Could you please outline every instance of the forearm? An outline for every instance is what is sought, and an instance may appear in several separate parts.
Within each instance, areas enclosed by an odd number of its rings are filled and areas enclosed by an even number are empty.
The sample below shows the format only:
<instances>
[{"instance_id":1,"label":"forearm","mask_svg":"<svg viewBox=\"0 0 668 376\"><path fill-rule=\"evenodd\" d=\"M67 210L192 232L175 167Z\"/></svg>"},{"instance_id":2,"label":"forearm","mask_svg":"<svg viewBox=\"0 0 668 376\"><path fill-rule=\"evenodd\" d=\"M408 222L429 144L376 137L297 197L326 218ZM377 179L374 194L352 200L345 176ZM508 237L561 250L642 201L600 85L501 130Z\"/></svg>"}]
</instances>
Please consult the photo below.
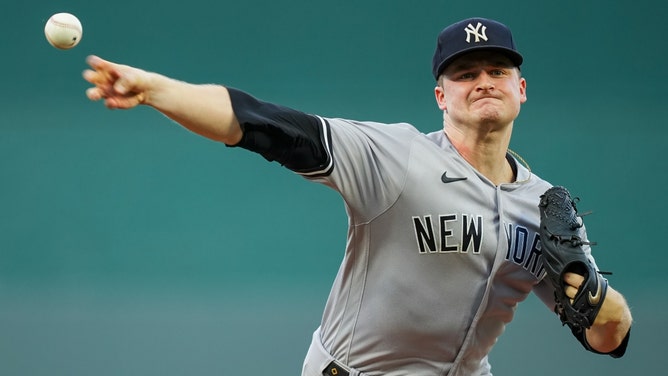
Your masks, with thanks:
<instances>
[{"instance_id":1,"label":"forearm","mask_svg":"<svg viewBox=\"0 0 668 376\"><path fill-rule=\"evenodd\" d=\"M591 328L586 331L586 339L590 346L595 350L602 353L608 353L619 347L630 329L632 322L632 315L624 297L618 292L609 286L606 297L594 323Z\"/></svg>"},{"instance_id":2,"label":"forearm","mask_svg":"<svg viewBox=\"0 0 668 376\"><path fill-rule=\"evenodd\" d=\"M176 80L151 72L151 90L147 91L144 103L156 109L189 130L205 137L228 144L236 144L241 138L241 130L234 114L229 94L226 88L222 86L209 84L201 85L192 84Z\"/></svg>"}]
</instances>

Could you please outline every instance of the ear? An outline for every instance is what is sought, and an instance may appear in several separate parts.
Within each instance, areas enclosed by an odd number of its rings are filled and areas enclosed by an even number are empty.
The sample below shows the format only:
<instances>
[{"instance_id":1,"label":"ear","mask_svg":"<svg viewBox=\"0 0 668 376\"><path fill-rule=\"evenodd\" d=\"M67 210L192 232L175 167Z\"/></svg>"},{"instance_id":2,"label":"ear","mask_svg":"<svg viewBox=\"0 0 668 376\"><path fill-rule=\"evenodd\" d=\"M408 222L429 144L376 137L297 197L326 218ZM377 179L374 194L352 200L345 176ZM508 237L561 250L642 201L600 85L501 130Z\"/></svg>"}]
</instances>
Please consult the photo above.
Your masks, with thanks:
<instances>
[{"instance_id":1,"label":"ear","mask_svg":"<svg viewBox=\"0 0 668 376\"><path fill-rule=\"evenodd\" d=\"M447 106L445 98L445 96L443 88L439 85L437 85L434 89L435 98L438 106L441 110L446 111L447 111Z\"/></svg>"},{"instance_id":2,"label":"ear","mask_svg":"<svg viewBox=\"0 0 668 376\"><path fill-rule=\"evenodd\" d=\"M520 83L520 103L524 104L527 100L527 91L526 93L527 88L526 79L522 77L520 79L519 85Z\"/></svg>"}]
</instances>

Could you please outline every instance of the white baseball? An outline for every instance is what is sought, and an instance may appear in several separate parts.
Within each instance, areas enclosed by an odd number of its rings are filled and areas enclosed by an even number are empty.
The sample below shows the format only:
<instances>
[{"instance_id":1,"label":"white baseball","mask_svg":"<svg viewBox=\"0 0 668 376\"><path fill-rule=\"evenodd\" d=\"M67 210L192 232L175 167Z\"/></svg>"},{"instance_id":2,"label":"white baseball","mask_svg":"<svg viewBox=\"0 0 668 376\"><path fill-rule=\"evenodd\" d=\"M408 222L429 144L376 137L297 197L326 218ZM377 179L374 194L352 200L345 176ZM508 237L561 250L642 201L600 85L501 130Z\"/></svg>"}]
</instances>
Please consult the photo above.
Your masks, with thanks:
<instances>
[{"instance_id":1,"label":"white baseball","mask_svg":"<svg viewBox=\"0 0 668 376\"><path fill-rule=\"evenodd\" d=\"M80 41L82 37L82 25L77 17L69 13L58 13L51 16L46 23L44 31L46 38L51 45L59 49L70 49L76 46Z\"/></svg>"}]
</instances>

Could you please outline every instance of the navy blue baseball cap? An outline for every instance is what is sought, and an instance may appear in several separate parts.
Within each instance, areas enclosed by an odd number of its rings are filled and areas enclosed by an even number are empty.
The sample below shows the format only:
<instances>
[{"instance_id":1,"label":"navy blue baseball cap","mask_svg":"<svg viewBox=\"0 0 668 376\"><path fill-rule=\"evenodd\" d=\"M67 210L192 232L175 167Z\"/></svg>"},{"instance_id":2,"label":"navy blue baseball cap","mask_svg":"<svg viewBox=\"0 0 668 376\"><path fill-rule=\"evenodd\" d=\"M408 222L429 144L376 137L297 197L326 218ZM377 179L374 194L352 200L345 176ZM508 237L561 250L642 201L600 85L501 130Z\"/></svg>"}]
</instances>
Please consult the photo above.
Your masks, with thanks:
<instances>
[{"instance_id":1,"label":"navy blue baseball cap","mask_svg":"<svg viewBox=\"0 0 668 376\"><path fill-rule=\"evenodd\" d=\"M503 53L518 67L523 63L523 57L517 50L510 29L502 23L490 19L480 18L471 18L460 21L445 28L439 33L435 52L433 58L432 73L437 81L439 76L452 61L466 53L478 50L496 50Z\"/></svg>"}]
</instances>

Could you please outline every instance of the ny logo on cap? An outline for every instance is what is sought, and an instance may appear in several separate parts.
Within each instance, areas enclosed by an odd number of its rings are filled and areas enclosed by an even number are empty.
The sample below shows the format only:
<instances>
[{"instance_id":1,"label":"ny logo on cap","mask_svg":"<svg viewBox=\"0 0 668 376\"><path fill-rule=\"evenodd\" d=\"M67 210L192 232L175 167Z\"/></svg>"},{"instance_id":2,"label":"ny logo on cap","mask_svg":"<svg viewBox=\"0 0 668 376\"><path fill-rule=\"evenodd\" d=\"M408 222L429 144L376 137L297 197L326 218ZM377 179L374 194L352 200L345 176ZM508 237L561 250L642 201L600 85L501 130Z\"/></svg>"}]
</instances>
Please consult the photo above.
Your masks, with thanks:
<instances>
[{"instance_id":1,"label":"ny logo on cap","mask_svg":"<svg viewBox=\"0 0 668 376\"><path fill-rule=\"evenodd\" d=\"M470 43L470 39L471 35L475 36L475 43L480 42L480 38L487 42L488 39L486 35L486 26L482 25L479 21L476 27L469 23L465 29L463 29L467 32L466 41L468 43Z\"/></svg>"}]
</instances>

